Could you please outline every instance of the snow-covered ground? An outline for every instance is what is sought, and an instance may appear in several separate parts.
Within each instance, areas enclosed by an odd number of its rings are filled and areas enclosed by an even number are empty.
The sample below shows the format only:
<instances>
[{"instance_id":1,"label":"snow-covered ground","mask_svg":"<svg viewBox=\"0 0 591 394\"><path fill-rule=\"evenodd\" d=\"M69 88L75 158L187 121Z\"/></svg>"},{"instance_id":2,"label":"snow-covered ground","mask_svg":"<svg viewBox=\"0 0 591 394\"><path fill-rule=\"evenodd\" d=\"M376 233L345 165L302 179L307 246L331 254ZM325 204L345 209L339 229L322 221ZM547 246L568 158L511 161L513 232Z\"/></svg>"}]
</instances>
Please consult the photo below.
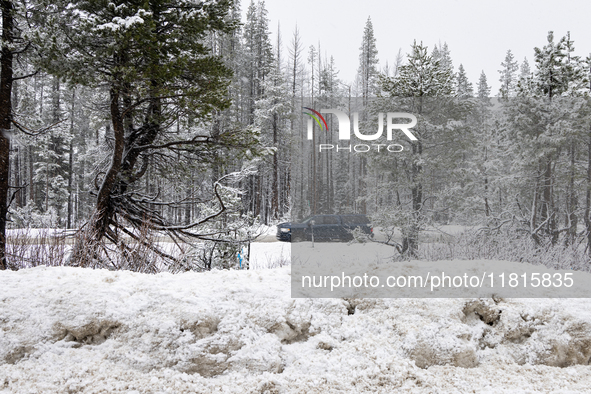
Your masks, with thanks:
<instances>
[{"instance_id":1,"label":"snow-covered ground","mask_svg":"<svg viewBox=\"0 0 591 394\"><path fill-rule=\"evenodd\" d=\"M249 268L257 270L261 269L274 268L289 265L291 260L291 244L286 242L255 242L251 244L251 257L249 263Z\"/></svg>"},{"instance_id":2,"label":"snow-covered ground","mask_svg":"<svg viewBox=\"0 0 591 394\"><path fill-rule=\"evenodd\" d=\"M59 267L41 267L0 274L0 393L392 393L396 392L437 393L509 393L534 392L589 393L591 385L591 300L578 299L292 299L290 293L290 267L260 270L148 275L128 272Z\"/></svg>"}]
</instances>

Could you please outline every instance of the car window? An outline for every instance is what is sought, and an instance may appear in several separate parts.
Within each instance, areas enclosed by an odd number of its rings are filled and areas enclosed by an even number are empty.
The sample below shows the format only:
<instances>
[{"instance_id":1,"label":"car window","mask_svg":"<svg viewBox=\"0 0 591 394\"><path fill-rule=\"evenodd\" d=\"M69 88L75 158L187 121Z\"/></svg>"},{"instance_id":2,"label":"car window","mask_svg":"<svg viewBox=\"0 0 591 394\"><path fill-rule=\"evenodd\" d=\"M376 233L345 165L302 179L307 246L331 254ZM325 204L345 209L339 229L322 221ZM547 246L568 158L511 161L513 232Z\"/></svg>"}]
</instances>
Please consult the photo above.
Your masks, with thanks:
<instances>
[{"instance_id":1,"label":"car window","mask_svg":"<svg viewBox=\"0 0 591 394\"><path fill-rule=\"evenodd\" d=\"M369 224L370 222L366 215L342 215L341 217L343 221L343 224L349 225L356 224Z\"/></svg>"},{"instance_id":2,"label":"car window","mask_svg":"<svg viewBox=\"0 0 591 394\"><path fill-rule=\"evenodd\" d=\"M303 224L309 224L313 219L315 225L323 224L323 217L321 216L311 216L302 221Z\"/></svg>"},{"instance_id":3,"label":"car window","mask_svg":"<svg viewBox=\"0 0 591 394\"><path fill-rule=\"evenodd\" d=\"M325 221L325 217L323 216L315 216L312 218L315 222L315 225L319 225L326 224Z\"/></svg>"},{"instance_id":4,"label":"car window","mask_svg":"<svg viewBox=\"0 0 591 394\"><path fill-rule=\"evenodd\" d=\"M338 224L340 223L339 219L336 215L333 215L329 216L324 216L323 219L323 224Z\"/></svg>"},{"instance_id":5,"label":"car window","mask_svg":"<svg viewBox=\"0 0 591 394\"><path fill-rule=\"evenodd\" d=\"M330 224L339 224L340 222L339 217L336 215L320 215L316 216L311 216L302 221L303 224L307 224L312 220L314 220L315 224L315 225Z\"/></svg>"}]
</instances>

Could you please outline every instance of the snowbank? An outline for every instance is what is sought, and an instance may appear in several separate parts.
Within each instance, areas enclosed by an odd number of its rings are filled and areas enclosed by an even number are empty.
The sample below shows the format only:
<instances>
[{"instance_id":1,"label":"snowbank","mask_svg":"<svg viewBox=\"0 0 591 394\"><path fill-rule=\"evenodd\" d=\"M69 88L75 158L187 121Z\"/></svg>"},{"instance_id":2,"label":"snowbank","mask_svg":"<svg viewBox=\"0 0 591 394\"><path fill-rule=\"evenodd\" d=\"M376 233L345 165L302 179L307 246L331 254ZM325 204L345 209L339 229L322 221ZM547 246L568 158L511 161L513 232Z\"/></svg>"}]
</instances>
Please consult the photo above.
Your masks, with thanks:
<instances>
[{"instance_id":1,"label":"snowbank","mask_svg":"<svg viewBox=\"0 0 591 394\"><path fill-rule=\"evenodd\" d=\"M470 392L489 393L530 392L587 392L591 386L591 302L586 299L291 299L289 266L270 270L148 275L127 272L58 267L41 267L0 274L0 393L317 393Z\"/></svg>"}]
</instances>

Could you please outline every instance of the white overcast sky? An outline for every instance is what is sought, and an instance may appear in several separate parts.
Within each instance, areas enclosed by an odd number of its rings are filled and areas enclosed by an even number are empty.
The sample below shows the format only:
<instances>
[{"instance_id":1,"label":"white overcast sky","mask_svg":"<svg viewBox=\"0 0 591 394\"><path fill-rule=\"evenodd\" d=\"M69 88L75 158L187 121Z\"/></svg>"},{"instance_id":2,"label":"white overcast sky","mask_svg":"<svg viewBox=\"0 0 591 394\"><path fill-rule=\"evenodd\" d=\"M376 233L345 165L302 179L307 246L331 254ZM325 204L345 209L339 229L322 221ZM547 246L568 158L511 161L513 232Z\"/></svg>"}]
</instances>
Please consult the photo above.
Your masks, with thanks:
<instances>
[{"instance_id":1,"label":"white overcast sky","mask_svg":"<svg viewBox=\"0 0 591 394\"><path fill-rule=\"evenodd\" d=\"M448 42L456 72L460 62L464 67L472 83L476 84L481 71L485 71L489 83L493 88L492 95L496 95L499 86L498 71L508 49L511 49L520 64L526 56L533 69L534 63L534 47L545 46L548 30L554 31L555 39L562 38L569 30L574 41L576 54L586 58L591 52L591 0L536 1L522 0L448 0L442 1L426 0L404 1L370 0L363 1L343 0L316 1L312 0L287 1L283 0L266 0L270 27L276 41L277 25L280 21L283 47L288 47L297 23L307 56L307 48L320 42L322 55L334 56L340 79L346 82L353 81L358 65L359 49L366 20L370 16L373 24L381 67L388 62L392 65L400 48L406 56L414 39L421 41L432 49L434 44ZM244 16L251 0L242 0L241 6Z\"/></svg>"}]
</instances>

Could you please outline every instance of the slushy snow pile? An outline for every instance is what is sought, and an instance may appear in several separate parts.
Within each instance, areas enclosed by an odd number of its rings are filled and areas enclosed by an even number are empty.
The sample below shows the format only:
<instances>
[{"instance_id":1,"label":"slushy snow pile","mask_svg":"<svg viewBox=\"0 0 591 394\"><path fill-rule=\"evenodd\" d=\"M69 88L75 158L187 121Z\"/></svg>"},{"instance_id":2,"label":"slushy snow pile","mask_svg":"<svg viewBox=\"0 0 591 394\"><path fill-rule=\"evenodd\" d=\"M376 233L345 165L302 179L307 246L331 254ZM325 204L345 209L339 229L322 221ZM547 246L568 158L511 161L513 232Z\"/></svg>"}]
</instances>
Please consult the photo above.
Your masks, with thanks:
<instances>
[{"instance_id":1,"label":"slushy snow pile","mask_svg":"<svg viewBox=\"0 0 591 394\"><path fill-rule=\"evenodd\" d=\"M262 270L150 275L66 267L38 268L0 273L0 393L344 393L438 393L591 392L591 301L587 299L291 299L289 267Z\"/></svg>"}]
</instances>

